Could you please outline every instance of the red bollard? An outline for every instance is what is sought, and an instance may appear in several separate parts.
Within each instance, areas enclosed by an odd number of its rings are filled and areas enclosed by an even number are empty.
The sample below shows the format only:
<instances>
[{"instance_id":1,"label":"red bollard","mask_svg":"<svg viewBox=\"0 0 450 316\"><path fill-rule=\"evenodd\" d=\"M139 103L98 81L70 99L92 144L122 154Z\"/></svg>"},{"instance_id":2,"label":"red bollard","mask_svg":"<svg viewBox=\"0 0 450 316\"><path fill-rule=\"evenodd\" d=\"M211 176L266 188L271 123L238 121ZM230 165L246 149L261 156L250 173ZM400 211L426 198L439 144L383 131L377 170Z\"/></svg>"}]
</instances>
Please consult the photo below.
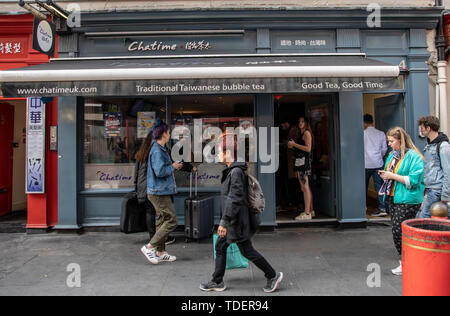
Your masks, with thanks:
<instances>
[{"instance_id":1,"label":"red bollard","mask_svg":"<svg viewBox=\"0 0 450 316\"><path fill-rule=\"evenodd\" d=\"M402 259L403 279L403 296L450 296L450 220L422 219L414 219L403 222L402 226L403 234Z\"/></svg>"}]
</instances>

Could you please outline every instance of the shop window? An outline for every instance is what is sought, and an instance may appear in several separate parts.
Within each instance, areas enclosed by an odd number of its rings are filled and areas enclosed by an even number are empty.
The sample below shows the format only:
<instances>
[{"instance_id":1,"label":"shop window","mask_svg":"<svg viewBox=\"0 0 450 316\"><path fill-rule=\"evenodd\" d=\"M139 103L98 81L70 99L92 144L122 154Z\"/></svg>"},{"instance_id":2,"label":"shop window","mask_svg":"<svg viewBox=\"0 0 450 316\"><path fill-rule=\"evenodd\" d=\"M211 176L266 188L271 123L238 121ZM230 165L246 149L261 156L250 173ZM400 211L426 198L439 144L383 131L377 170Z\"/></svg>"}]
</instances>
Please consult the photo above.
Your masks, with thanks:
<instances>
[{"instance_id":1,"label":"shop window","mask_svg":"<svg viewBox=\"0 0 450 316\"><path fill-rule=\"evenodd\" d=\"M166 118L165 97L155 97L142 99L128 98L107 98L85 99L84 110L84 189L107 189L134 188L135 162L135 155L151 128L156 117Z\"/></svg>"},{"instance_id":2,"label":"shop window","mask_svg":"<svg viewBox=\"0 0 450 316\"><path fill-rule=\"evenodd\" d=\"M203 137L206 130L211 127L219 128L222 132L240 127L245 131L249 131L254 125L254 98L251 96L187 96L183 97L175 97L171 98L171 104L172 132L177 126L179 131L185 130L187 135L191 135L191 162L198 167L198 172L197 179L199 187L220 187L222 171L225 167L224 164L207 161L207 157L200 155L202 160L198 161L194 155L194 141L200 141L202 150L213 141L215 136L211 136L211 138ZM249 172L254 175L256 168L256 164L253 160L249 161L250 153L254 149L252 143L245 133L240 133L239 137L244 137L246 162L249 162ZM175 172L177 187L189 187L190 183L190 174L182 171ZM184 154L180 149L174 146L184 136L183 133L177 133L181 135L172 141L172 151L178 150L177 152ZM194 122L201 123L201 135L197 135L194 130Z\"/></svg>"}]
</instances>

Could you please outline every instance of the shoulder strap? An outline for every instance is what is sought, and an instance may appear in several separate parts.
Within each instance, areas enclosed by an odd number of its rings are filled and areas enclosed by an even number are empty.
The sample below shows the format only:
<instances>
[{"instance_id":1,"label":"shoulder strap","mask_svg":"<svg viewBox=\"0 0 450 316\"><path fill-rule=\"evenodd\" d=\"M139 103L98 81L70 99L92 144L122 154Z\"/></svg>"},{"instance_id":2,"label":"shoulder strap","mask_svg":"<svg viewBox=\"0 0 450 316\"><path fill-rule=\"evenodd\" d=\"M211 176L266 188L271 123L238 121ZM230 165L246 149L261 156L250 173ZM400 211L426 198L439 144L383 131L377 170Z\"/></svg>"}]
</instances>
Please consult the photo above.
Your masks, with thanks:
<instances>
[{"instance_id":1,"label":"shoulder strap","mask_svg":"<svg viewBox=\"0 0 450 316\"><path fill-rule=\"evenodd\" d=\"M439 161L441 169L442 169L442 165L440 151L442 143L447 142L445 143L449 143L446 141L441 141L443 142L439 142L437 145L437 154Z\"/></svg>"},{"instance_id":2,"label":"shoulder strap","mask_svg":"<svg viewBox=\"0 0 450 316\"><path fill-rule=\"evenodd\" d=\"M230 181L228 190L230 189L231 183L231 177L235 169L238 169L238 167L236 167L232 169L229 174L230 178ZM248 176L247 172L245 172L241 169L243 172L245 176L247 181L246 182L246 187L248 187Z\"/></svg>"}]
</instances>

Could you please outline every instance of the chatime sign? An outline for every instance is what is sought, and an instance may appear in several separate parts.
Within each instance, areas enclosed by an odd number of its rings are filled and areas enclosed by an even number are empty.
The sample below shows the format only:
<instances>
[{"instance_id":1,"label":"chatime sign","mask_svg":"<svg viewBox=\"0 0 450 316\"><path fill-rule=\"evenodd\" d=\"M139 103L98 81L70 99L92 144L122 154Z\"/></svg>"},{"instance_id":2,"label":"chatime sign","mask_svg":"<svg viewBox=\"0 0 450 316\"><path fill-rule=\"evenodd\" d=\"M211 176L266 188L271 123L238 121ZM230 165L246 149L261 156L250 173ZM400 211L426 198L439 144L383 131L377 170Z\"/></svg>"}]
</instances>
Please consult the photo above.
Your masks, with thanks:
<instances>
[{"instance_id":1,"label":"chatime sign","mask_svg":"<svg viewBox=\"0 0 450 316\"><path fill-rule=\"evenodd\" d=\"M165 43L161 41L146 42L142 41L135 41L131 43L128 47L128 51L133 52L159 51L176 51L180 49L188 51L204 51L208 50L212 48L211 43L203 40L201 41L188 41L183 44L169 43Z\"/></svg>"}]
</instances>

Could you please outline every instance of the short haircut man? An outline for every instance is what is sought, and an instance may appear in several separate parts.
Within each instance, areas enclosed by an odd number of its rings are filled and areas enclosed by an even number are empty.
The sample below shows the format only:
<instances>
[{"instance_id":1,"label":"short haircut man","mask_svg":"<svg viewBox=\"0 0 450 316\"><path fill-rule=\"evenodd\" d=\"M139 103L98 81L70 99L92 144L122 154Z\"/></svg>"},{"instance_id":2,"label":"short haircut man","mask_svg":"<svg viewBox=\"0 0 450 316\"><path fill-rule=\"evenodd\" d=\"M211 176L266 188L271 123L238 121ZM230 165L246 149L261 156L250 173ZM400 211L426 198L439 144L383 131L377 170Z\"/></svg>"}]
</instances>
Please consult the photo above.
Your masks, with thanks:
<instances>
[{"instance_id":1,"label":"short haircut man","mask_svg":"<svg viewBox=\"0 0 450 316\"><path fill-rule=\"evenodd\" d=\"M373 177L374 187L378 195L378 208L377 212L371 215L376 217L388 215L386 205L384 202L384 197L378 194L379 191L383 183L383 181L378 173L379 169L383 169L384 163L384 157L388 150L386 136L383 131L377 130L374 126L374 119L372 115L366 114L364 117L364 140L365 162L366 186L366 194L368 191L369 183L371 178Z\"/></svg>"},{"instance_id":2,"label":"short haircut man","mask_svg":"<svg viewBox=\"0 0 450 316\"><path fill-rule=\"evenodd\" d=\"M365 115L364 116L364 123L372 125L373 123L374 125L374 120L372 115L368 114L367 114Z\"/></svg>"},{"instance_id":3,"label":"short haircut man","mask_svg":"<svg viewBox=\"0 0 450 316\"><path fill-rule=\"evenodd\" d=\"M425 159L424 180L426 187L425 192L425 196L419 216L421 218L431 218L431 213L430 209L433 204L440 201L446 203L450 201L450 146L448 137L444 134L439 132L440 128L440 120L434 116L427 116L419 119L418 124L420 128L420 133L427 138L427 144L423 151Z\"/></svg>"},{"instance_id":4,"label":"short haircut man","mask_svg":"<svg viewBox=\"0 0 450 316\"><path fill-rule=\"evenodd\" d=\"M434 116L427 116L419 119L418 125L420 126L424 126L426 128L430 127L432 131L437 132L439 132L440 128L440 122L438 118Z\"/></svg>"}]
</instances>

